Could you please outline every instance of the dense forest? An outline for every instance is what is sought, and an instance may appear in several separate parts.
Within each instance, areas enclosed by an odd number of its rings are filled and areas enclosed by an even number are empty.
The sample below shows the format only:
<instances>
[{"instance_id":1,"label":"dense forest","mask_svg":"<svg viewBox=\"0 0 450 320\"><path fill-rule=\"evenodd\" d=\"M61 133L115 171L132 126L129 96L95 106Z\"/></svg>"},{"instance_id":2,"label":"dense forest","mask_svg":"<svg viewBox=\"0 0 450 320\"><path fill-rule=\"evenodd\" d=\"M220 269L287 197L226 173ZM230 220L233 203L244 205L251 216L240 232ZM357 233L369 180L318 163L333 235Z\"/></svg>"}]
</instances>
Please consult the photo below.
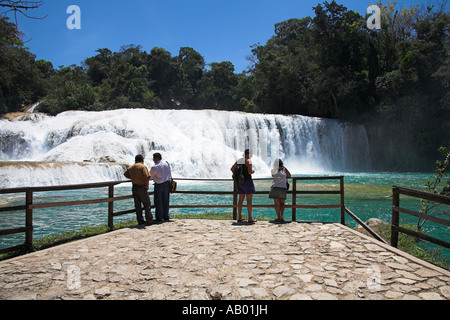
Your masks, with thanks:
<instances>
[{"instance_id":1,"label":"dense forest","mask_svg":"<svg viewBox=\"0 0 450 320\"><path fill-rule=\"evenodd\" d=\"M229 61L206 63L200 52L188 47L181 48L176 56L162 48L156 47L147 52L139 45L124 45L118 53L101 47L95 56L88 58L79 65L54 67L50 61L39 60L26 48L22 40L23 36L8 18L0 16L0 114L21 111L24 106L40 101L39 111L53 115L68 110L107 110L120 108L215 109L262 113L293 114L332 118L365 124L368 133L373 153L382 156L376 162L380 167L398 170L415 170L432 166L439 147L448 145L450 138L450 89L449 30L450 15L445 9L447 1L443 0L433 6L421 5L400 9L396 3L379 4L382 15L381 30L368 30L367 18L333 1L314 6L315 16L286 20L275 25L275 34L263 45L252 45L248 58L252 65L244 72L238 75Z\"/></svg>"}]
</instances>

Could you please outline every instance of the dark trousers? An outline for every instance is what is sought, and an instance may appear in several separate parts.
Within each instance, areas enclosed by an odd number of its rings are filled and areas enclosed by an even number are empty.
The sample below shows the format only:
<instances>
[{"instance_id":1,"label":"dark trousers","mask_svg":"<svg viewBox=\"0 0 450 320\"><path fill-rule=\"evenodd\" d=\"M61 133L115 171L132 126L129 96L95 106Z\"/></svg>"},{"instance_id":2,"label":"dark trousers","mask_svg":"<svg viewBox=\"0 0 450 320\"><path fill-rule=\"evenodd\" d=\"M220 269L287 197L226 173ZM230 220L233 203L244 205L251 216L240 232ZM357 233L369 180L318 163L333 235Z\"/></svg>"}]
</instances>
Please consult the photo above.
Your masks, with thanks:
<instances>
[{"instance_id":1,"label":"dark trousers","mask_svg":"<svg viewBox=\"0 0 450 320\"><path fill-rule=\"evenodd\" d=\"M155 184L154 189L154 199L156 210L155 209L156 220L158 221L165 220L169 220L169 212L170 188L169 183L168 181L161 184Z\"/></svg>"},{"instance_id":2,"label":"dark trousers","mask_svg":"<svg viewBox=\"0 0 450 320\"><path fill-rule=\"evenodd\" d=\"M138 223L140 224L144 224L145 222L142 215L142 204L143 204L145 212L145 217L147 222L148 222L153 219L152 215L151 214L151 204L147 189L143 186L135 185L133 185L132 190L132 192L134 200L137 219Z\"/></svg>"}]
</instances>

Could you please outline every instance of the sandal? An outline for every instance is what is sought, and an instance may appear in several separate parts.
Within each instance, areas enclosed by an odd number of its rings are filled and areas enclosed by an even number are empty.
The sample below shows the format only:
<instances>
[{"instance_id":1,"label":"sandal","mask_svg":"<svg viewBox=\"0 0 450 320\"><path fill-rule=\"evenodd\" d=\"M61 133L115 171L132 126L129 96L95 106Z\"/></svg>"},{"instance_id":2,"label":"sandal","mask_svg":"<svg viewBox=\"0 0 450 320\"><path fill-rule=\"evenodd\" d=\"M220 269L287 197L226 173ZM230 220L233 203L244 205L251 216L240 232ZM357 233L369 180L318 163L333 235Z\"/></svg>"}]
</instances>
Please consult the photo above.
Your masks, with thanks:
<instances>
[{"instance_id":1,"label":"sandal","mask_svg":"<svg viewBox=\"0 0 450 320\"><path fill-rule=\"evenodd\" d=\"M238 219L237 222L239 223L247 221L244 219Z\"/></svg>"},{"instance_id":2,"label":"sandal","mask_svg":"<svg viewBox=\"0 0 450 320\"><path fill-rule=\"evenodd\" d=\"M248 222L250 223L254 223L258 221L254 219L253 219L249 219Z\"/></svg>"}]
</instances>

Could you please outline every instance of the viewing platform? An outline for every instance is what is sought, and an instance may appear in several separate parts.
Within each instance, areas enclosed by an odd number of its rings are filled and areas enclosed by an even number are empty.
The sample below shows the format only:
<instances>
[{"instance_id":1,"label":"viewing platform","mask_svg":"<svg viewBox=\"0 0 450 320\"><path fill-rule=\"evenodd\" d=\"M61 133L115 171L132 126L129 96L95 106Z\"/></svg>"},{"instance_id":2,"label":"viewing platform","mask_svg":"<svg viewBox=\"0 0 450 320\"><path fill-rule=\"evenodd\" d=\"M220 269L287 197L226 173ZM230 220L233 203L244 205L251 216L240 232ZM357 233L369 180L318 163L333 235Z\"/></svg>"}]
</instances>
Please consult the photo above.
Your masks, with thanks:
<instances>
[{"instance_id":1,"label":"viewing platform","mask_svg":"<svg viewBox=\"0 0 450 320\"><path fill-rule=\"evenodd\" d=\"M204 300L218 299L229 300L392 300L450 300L450 272L413 257L397 249L338 223L303 223L293 222L281 224L261 220L253 224L243 223L227 220L178 220L152 225L142 228L126 228L91 238L70 243L0 262L0 299L8 300L13 299L38 300L70 299L91 300L99 299Z\"/></svg>"}]
</instances>

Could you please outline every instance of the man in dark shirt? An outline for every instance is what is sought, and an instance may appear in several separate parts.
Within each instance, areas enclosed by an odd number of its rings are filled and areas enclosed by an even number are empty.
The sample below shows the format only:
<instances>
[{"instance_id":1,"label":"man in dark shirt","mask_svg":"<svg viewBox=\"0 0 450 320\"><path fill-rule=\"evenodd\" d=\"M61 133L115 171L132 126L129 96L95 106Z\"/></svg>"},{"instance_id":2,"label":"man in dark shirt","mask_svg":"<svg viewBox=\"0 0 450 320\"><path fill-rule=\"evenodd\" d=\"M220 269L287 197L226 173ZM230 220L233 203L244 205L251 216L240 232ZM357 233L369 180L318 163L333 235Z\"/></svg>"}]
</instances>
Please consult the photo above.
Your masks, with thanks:
<instances>
[{"instance_id":1,"label":"man in dark shirt","mask_svg":"<svg viewBox=\"0 0 450 320\"><path fill-rule=\"evenodd\" d=\"M148 194L150 174L148 168L144 164L144 157L141 155L137 155L135 158L135 164L128 168L124 174L128 178L132 180L132 191L135 205L137 220L139 225L149 224L153 219L151 212L151 205L150 198ZM144 207L146 221L143 219L142 212L142 203Z\"/></svg>"}]
</instances>

